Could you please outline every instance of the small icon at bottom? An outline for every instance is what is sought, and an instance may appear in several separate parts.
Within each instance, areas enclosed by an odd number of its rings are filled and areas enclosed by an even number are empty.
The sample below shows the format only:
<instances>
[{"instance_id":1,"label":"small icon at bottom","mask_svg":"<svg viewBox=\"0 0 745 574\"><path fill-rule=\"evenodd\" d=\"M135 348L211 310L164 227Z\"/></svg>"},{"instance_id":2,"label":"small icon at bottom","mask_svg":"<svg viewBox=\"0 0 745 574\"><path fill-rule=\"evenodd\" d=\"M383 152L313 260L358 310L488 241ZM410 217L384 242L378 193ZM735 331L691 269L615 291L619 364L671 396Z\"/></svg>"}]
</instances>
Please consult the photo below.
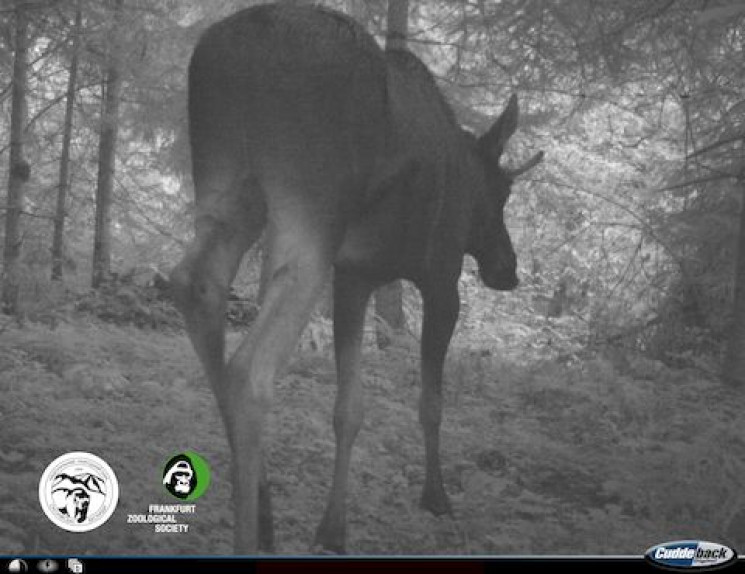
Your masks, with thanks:
<instances>
[{"instance_id":1,"label":"small icon at bottom","mask_svg":"<svg viewBox=\"0 0 745 574\"><path fill-rule=\"evenodd\" d=\"M75 558L71 558L67 560L67 568L74 574L83 574L84 570L83 565L81 561Z\"/></svg>"},{"instance_id":2,"label":"small icon at bottom","mask_svg":"<svg viewBox=\"0 0 745 574\"><path fill-rule=\"evenodd\" d=\"M28 571L27 565L25 561L21 559L14 559L9 562L8 567L8 572L13 573L24 573Z\"/></svg>"},{"instance_id":3,"label":"small icon at bottom","mask_svg":"<svg viewBox=\"0 0 745 574\"><path fill-rule=\"evenodd\" d=\"M40 561L39 561L37 565L37 569L41 572L47 574L56 572L58 569L58 565L57 561L50 559L45 559Z\"/></svg>"}]
</instances>

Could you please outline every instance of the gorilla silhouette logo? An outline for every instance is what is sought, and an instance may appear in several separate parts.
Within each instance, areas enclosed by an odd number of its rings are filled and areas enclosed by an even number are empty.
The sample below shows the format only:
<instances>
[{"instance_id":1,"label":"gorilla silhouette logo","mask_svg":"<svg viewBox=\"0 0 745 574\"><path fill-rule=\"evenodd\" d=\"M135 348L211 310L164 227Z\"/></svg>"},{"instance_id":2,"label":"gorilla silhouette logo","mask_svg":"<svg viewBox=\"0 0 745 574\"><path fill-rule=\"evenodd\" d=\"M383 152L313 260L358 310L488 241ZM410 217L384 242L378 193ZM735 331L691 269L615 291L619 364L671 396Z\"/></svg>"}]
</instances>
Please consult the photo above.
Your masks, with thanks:
<instances>
[{"instance_id":1,"label":"gorilla silhouette logo","mask_svg":"<svg viewBox=\"0 0 745 574\"><path fill-rule=\"evenodd\" d=\"M180 454L172 458L166 465L163 478L163 483L166 489L174 496L181 499L187 499L197 486L197 474L195 471L190 457L184 454Z\"/></svg>"}]
</instances>

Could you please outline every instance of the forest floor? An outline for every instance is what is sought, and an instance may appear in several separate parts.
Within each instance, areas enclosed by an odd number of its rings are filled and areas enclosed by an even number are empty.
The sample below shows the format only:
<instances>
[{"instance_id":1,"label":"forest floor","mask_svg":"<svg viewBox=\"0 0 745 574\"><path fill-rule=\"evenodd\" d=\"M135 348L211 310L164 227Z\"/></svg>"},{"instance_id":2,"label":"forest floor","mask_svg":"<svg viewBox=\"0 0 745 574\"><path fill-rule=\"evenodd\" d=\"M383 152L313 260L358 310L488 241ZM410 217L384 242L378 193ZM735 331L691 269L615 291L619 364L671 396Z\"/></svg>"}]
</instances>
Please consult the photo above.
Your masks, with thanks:
<instances>
[{"instance_id":1,"label":"forest floor","mask_svg":"<svg viewBox=\"0 0 745 574\"><path fill-rule=\"evenodd\" d=\"M348 552L355 554L642 554L651 544L678 539L704 539L745 549L745 436L744 393L725 388L698 370L674 369L639 356L616 361L598 353L560 362L522 340L476 343L455 339L446 368L447 389L441 442L445 485L453 503L454 515L436 518L417 507L423 480L423 445L417 418L418 353L413 344L379 352L369 345L364 356L366 419L354 450L348 513ZM0 553L214 555L232 552L228 448L214 402L185 334L112 325L80 316L51 328L42 324L7 327L0 335ZM301 351L277 386L276 402L270 420L268 456L279 554L307 554L324 507L334 452L331 417L336 381L329 351ZM51 460L68 451L87 451L101 456L115 469L120 485L119 508L104 526L87 533L68 533L53 525L42 512L38 498L39 477ZM153 525L127 523L128 514L146 514L149 505L177 502L161 486L162 467L169 456L187 449L200 453L212 468L212 485L196 503L196 514L184 519L190 526L188 533L155 535ZM240 333L230 333L229 345L236 346Z\"/></svg>"}]
</instances>

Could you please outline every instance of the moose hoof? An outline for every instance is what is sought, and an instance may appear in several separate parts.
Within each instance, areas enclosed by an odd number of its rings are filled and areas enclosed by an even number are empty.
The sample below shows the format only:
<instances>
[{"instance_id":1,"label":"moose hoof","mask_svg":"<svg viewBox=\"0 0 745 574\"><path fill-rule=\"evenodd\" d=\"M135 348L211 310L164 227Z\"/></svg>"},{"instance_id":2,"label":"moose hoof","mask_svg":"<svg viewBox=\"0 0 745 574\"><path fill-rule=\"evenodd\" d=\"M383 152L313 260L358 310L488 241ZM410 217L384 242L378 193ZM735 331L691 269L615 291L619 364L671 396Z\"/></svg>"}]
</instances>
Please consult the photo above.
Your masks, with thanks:
<instances>
[{"instance_id":1,"label":"moose hoof","mask_svg":"<svg viewBox=\"0 0 745 574\"><path fill-rule=\"evenodd\" d=\"M337 526L329 525L325 519L318 528L316 534L314 543L310 551L315 554L321 554L336 555L345 554L345 531Z\"/></svg>"},{"instance_id":2,"label":"moose hoof","mask_svg":"<svg viewBox=\"0 0 745 574\"><path fill-rule=\"evenodd\" d=\"M324 547L324 546L317 543L314 543L309 552L314 555L324 555L328 556L343 555L345 550L335 551Z\"/></svg>"},{"instance_id":3,"label":"moose hoof","mask_svg":"<svg viewBox=\"0 0 745 574\"><path fill-rule=\"evenodd\" d=\"M452 507L448 497L443 488L441 486L440 488L431 490L429 489L425 489L420 500L420 506L421 508L430 512L436 516L448 515L452 515Z\"/></svg>"}]
</instances>

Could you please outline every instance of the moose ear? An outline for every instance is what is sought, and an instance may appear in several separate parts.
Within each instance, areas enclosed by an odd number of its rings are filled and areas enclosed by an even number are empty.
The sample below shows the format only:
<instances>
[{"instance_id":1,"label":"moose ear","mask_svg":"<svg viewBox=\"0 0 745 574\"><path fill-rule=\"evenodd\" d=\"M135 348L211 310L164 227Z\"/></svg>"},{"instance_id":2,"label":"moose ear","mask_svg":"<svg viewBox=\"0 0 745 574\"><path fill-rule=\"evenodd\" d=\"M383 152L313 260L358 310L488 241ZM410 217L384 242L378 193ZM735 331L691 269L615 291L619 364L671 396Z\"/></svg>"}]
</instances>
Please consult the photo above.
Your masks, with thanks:
<instances>
[{"instance_id":1,"label":"moose ear","mask_svg":"<svg viewBox=\"0 0 745 574\"><path fill-rule=\"evenodd\" d=\"M518 108L517 96L514 93L510 98L508 103L505 109L489 130L480 138L480 144L484 150L488 152L490 156L498 160L501 156L504 150L506 143L516 130L517 126L519 113Z\"/></svg>"}]
</instances>

